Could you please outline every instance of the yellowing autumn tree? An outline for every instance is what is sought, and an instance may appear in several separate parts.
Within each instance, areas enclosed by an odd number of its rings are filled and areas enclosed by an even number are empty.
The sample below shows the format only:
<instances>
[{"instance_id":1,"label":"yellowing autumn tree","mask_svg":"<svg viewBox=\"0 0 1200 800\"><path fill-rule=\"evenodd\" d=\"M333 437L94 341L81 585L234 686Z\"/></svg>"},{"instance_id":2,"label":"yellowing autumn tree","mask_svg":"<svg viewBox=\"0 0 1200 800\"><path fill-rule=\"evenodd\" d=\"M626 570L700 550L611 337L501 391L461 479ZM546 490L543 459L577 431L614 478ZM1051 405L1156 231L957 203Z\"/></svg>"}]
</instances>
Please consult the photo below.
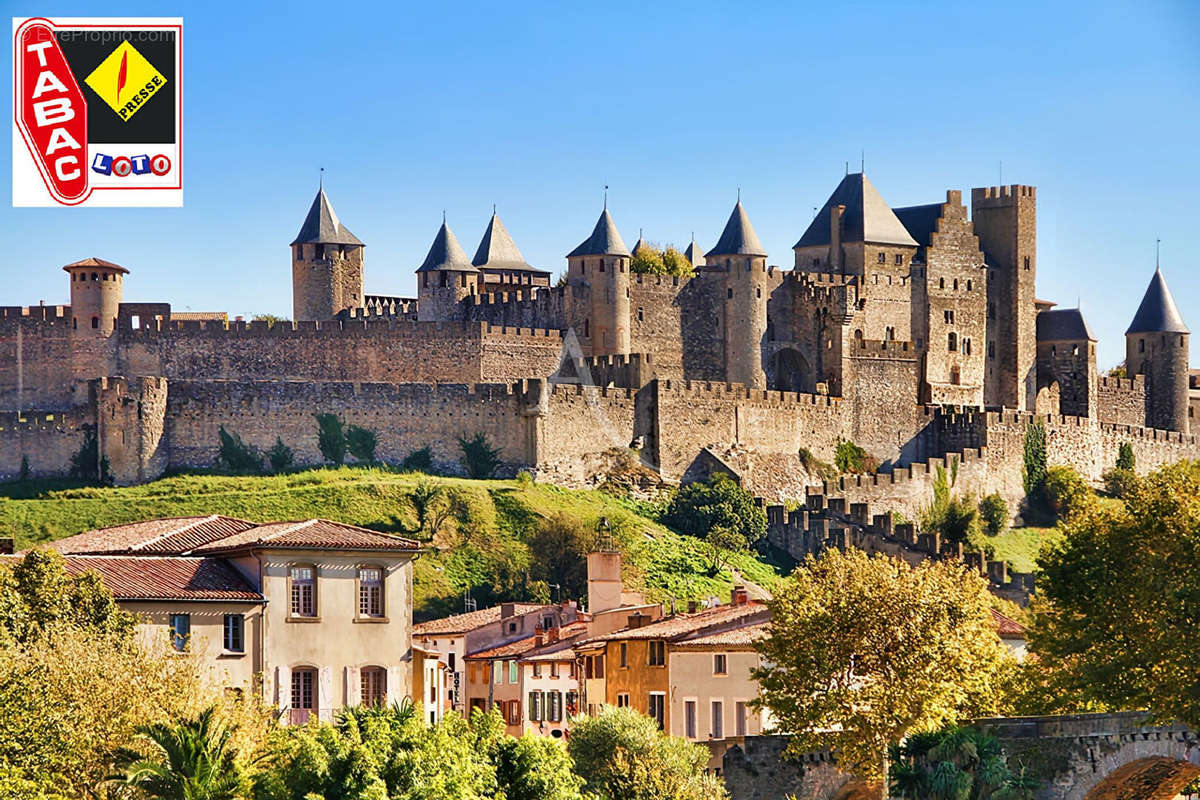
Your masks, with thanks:
<instances>
[{"instance_id":1,"label":"yellowing autumn tree","mask_svg":"<svg viewBox=\"0 0 1200 800\"><path fill-rule=\"evenodd\" d=\"M995 629L985 582L956 562L927 562L915 568L903 561L852 549L847 552L831 550L802 564L779 586L769 604L773 613L768 636L758 644L765 666L754 673L760 684L760 703L770 709L781 731L792 735L787 751L794 754L829 746L842 767L871 782L886 777L886 748L913 733L932 731L952 721L996 712L1004 674L1013 664Z\"/></svg>"}]
</instances>

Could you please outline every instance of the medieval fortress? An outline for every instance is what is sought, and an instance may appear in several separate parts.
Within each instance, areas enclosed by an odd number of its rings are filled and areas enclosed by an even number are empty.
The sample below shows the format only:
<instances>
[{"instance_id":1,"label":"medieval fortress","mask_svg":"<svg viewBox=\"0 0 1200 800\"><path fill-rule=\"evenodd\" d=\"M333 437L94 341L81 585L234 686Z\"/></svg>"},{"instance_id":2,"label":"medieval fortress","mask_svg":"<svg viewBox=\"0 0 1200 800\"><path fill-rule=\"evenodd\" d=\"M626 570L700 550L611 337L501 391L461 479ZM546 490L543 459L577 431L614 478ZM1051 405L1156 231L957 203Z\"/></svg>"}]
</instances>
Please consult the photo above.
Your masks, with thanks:
<instances>
[{"instance_id":1,"label":"medieval fortress","mask_svg":"<svg viewBox=\"0 0 1200 800\"><path fill-rule=\"evenodd\" d=\"M95 257L67 265L70 306L0 307L0 479L65 473L89 436L118 483L145 482L171 469L213 465L221 426L264 450L281 437L302 464L320 464L314 414L332 412L378 433L378 456L391 463L428 444L442 467L456 469L460 437L482 432L502 451L507 470L528 469L542 479L582 485L615 454L630 453L669 482L726 470L768 500L821 494L815 510L883 508L909 509L927 501L931 472L954 460L961 489L1021 497L1024 430L1037 418L1046 426L1048 461L1073 465L1093 480L1113 466L1121 443L1131 443L1140 469L1200 454L1189 423L1200 393L1190 390L1187 331L1160 272L1156 272L1127 332L1127 379L1098 375L1095 339L1079 310L1036 299L1036 188L1020 185L972 189L969 214L959 190L932 204L891 209L864 174L848 174L795 243L792 269L771 266L740 201L711 250L688 247L694 278L634 274L629 251L607 207L586 239L568 254L564 281L530 265L494 214L472 259L444 222L417 273L417 299L369 295L364 284L365 244L342 224L322 189L290 246L294 318L288 322L229 322L225 316L175 313L169 304L125 301L126 268ZM807 470L813 457L830 462L839 439L853 440L880 461L880 472L822 481Z\"/></svg>"}]
</instances>

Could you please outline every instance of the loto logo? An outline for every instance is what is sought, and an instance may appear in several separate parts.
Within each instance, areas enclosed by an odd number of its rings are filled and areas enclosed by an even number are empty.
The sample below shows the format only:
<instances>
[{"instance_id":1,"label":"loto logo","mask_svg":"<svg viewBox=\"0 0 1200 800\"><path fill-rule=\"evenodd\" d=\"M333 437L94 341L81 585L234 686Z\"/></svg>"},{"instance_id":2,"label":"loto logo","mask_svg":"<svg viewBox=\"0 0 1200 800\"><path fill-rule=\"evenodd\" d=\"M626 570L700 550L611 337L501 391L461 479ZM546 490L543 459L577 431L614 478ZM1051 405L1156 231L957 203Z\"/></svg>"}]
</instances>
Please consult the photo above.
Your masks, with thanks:
<instances>
[{"instance_id":1,"label":"loto logo","mask_svg":"<svg viewBox=\"0 0 1200 800\"><path fill-rule=\"evenodd\" d=\"M17 124L32 152L49 191L60 204L71 205L83 202L91 192L84 167L86 156L87 128L86 101L48 24L35 22L24 29L17 38Z\"/></svg>"},{"instance_id":2,"label":"loto logo","mask_svg":"<svg viewBox=\"0 0 1200 800\"><path fill-rule=\"evenodd\" d=\"M13 96L13 206L182 206L182 126L181 55L182 21L176 18L17 18L13 20L14 91Z\"/></svg>"}]
</instances>

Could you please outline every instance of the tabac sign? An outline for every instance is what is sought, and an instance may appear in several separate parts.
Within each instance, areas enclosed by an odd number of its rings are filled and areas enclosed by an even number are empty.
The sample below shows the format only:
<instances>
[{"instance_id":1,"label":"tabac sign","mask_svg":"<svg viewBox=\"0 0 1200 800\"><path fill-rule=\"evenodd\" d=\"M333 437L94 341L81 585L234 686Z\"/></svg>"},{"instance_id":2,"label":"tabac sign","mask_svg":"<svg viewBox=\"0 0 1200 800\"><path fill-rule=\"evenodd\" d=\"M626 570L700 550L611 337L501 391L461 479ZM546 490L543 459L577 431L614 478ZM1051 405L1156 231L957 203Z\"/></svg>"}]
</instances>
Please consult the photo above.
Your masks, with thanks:
<instances>
[{"instance_id":1,"label":"tabac sign","mask_svg":"<svg viewBox=\"0 0 1200 800\"><path fill-rule=\"evenodd\" d=\"M182 20L178 18L13 18L13 206L182 206Z\"/></svg>"}]
</instances>

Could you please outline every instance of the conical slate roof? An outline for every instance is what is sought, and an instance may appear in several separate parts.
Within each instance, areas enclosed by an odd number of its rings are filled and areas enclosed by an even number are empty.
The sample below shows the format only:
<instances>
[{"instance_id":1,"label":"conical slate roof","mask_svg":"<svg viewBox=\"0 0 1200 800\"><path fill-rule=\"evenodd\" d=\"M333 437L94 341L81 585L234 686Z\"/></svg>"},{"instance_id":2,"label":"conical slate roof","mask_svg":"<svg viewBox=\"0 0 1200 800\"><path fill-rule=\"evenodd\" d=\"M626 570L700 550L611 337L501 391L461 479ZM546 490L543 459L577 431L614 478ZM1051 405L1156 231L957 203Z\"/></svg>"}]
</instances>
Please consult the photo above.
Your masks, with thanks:
<instances>
[{"instance_id":1,"label":"conical slate roof","mask_svg":"<svg viewBox=\"0 0 1200 800\"><path fill-rule=\"evenodd\" d=\"M916 246L918 244L863 173L854 173L844 177L794 247L824 246L830 244L830 209L836 205L844 205L842 241Z\"/></svg>"},{"instance_id":2,"label":"conical slate roof","mask_svg":"<svg viewBox=\"0 0 1200 800\"><path fill-rule=\"evenodd\" d=\"M716 245L706 254L710 256L744 255L767 256L766 252L759 240L739 199L736 204L726 225Z\"/></svg>"},{"instance_id":3,"label":"conical slate roof","mask_svg":"<svg viewBox=\"0 0 1200 800\"><path fill-rule=\"evenodd\" d=\"M327 196L321 187L317 193L299 232L292 245L308 243L364 245L363 243L341 224Z\"/></svg>"},{"instance_id":4,"label":"conical slate roof","mask_svg":"<svg viewBox=\"0 0 1200 800\"><path fill-rule=\"evenodd\" d=\"M630 252L635 256L643 249L648 249L649 245L647 244L639 231L639 238Z\"/></svg>"},{"instance_id":5,"label":"conical slate roof","mask_svg":"<svg viewBox=\"0 0 1200 800\"><path fill-rule=\"evenodd\" d=\"M609 211L605 208L597 222L592 234L583 242L567 255L568 257L598 255L631 256L623 241Z\"/></svg>"},{"instance_id":6,"label":"conical slate roof","mask_svg":"<svg viewBox=\"0 0 1200 800\"><path fill-rule=\"evenodd\" d=\"M694 267L703 265L704 259L703 251L699 247L693 237L692 240L684 252L684 254Z\"/></svg>"},{"instance_id":7,"label":"conical slate roof","mask_svg":"<svg viewBox=\"0 0 1200 800\"><path fill-rule=\"evenodd\" d=\"M482 269L522 270L526 271L535 269L524 258L498 216L494 212L472 261L473 265Z\"/></svg>"},{"instance_id":8,"label":"conical slate roof","mask_svg":"<svg viewBox=\"0 0 1200 800\"><path fill-rule=\"evenodd\" d=\"M479 272L468 258L444 220L424 261L416 272L438 271L443 270L448 271Z\"/></svg>"},{"instance_id":9,"label":"conical slate roof","mask_svg":"<svg viewBox=\"0 0 1200 800\"><path fill-rule=\"evenodd\" d=\"M1158 332L1185 333L1189 332L1183 321L1173 298L1167 286L1161 270L1157 268L1126 334Z\"/></svg>"}]
</instances>

